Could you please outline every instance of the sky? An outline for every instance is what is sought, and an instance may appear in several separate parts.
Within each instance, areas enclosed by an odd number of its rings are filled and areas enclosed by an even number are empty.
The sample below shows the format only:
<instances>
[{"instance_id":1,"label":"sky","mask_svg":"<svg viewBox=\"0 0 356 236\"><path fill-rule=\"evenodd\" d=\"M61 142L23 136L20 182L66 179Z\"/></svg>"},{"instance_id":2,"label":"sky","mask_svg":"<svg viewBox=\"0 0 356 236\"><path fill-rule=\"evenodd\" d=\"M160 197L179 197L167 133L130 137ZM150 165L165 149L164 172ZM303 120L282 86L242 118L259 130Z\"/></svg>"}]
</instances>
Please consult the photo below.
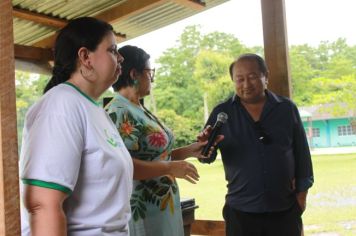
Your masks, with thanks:
<instances>
[{"instance_id":1,"label":"sky","mask_svg":"<svg viewBox=\"0 0 356 236\"><path fill-rule=\"evenodd\" d=\"M177 41L186 26L193 25L200 25L204 34L215 31L230 33L234 35L244 44L248 46L263 46L263 35L261 9L260 0L230 0L230 1L178 22L136 38L119 44L119 47L126 45L134 45L142 48L151 55L152 62L154 62L166 49L177 45ZM346 38L348 45L356 45L356 29L354 25L356 22L356 0L285 0L286 8L287 29L289 45L308 44L312 46L316 46L322 41L335 41L338 37Z\"/></svg>"}]
</instances>

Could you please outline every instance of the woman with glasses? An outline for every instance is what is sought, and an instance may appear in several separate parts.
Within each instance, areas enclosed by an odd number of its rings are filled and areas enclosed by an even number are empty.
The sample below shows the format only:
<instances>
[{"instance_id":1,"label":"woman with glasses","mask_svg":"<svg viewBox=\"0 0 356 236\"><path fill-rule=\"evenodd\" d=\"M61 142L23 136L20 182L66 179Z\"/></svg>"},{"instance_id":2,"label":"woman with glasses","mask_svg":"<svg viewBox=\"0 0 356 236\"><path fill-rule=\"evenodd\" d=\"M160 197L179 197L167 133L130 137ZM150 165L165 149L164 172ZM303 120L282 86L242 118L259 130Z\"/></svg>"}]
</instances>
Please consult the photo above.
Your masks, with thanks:
<instances>
[{"instance_id":1,"label":"woman with glasses","mask_svg":"<svg viewBox=\"0 0 356 236\"><path fill-rule=\"evenodd\" d=\"M124 46L117 51L125 58L122 64L122 73L113 87L117 93L113 100L105 107L114 122L123 140L133 159L134 167L134 178L133 193L131 199L131 205L132 215L130 223L130 235L137 236L183 236L184 234L180 202L179 191L175 178L182 178L192 183L196 182L199 177L196 168L188 162L184 161L187 157L195 157L202 158L200 153L206 142L197 142L190 145L172 150L174 138L171 131L154 115L140 103L141 99L150 94L151 87L154 77L155 70L151 68L149 55L143 50L134 46Z\"/></svg>"}]
</instances>

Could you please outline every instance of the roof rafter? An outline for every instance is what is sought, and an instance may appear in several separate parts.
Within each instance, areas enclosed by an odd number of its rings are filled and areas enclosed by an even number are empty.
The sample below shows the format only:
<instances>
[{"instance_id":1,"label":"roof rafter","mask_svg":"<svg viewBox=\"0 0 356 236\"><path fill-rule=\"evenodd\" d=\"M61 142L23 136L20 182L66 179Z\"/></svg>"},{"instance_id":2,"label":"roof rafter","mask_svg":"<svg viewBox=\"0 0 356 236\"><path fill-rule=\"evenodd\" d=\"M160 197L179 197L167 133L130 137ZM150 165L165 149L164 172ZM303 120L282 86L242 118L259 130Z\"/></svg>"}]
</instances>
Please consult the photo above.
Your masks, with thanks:
<instances>
[{"instance_id":1,"label":"roof rafter","mask_svg":"<svg viewBox=\"0 0 356 236\"><path fill-rule=\"evenodd\" d=\"M53 52L51 49L48 49L30 46L26 46L15 44L14 46L14 50L15 58L17 59L21 59L33 61L52 61L54 57Z\"/></svg>"},{"instance_id":2,"label":"roof rafter","mask_svg":"<svg viewBox=\"0 0 356 236\"><path fill-rule=\"evenodd\" d=\"M167 1L168 0L144 0L146 1L138 0L130 0L118 5L118 6L112 8L99 14L94 16L95 18L111 23L122 19L146 10L157 6ZM57 34L54 34L41 40L33 44L33 46L47 48L52 48ZM125 35L121 34L117 34L117 42L123 41L125 39Z\"/></svg>"},{"instance_id":3,"label":"roof rafter","mask_svg":"<svg viewBox=\"0 0 356 236\"><path fill-rule=\"evenodd\" d=\"M146 1L138 0L128 0L130 1L126 1L119 5L101 13L93 17L95 17L105 21L111 23L118 21L133 15L147 10L158 6L162 4L167 2L167 0L144 0Z\"/></svg>"},{"instance_id":4,"label":"roof rafter","mask_svg":"<svg viewBox=\"0 0 356 236\"><path fill-rule=\"evenodd\" d=\"M175 2L184 6L191 8L195 10L201 10L205 8L206 7L206 3L201 1L202 0L172 0Z\"/></svg>"},{"instance_id":5,"label":"roof rafter","mask_svg":"<svg viewBox=\"0 0 356 236\"><path fill-rule=\"evenodd\" d=\"M113 23L148 10L159 6L170 1L172 1L176 3L193 9L198 11L201 10L205 7L205 3L200 0L144 0L146 1L138 0L128 0L110 9L93 16L98 19L111 23ZM54 27L59 29L65 26L69 21L55 17L48 16L43 14L33 12L13 7L14 16L19 18L24 19L41 24L48 26ZM40 40L32 45L32 46L44 48L52 48L54 44L57 34L53 32L53 34ZM115 33L118 42L122 41L126 38L126 34Z\"/></svg>"},{"instance_id":6,"label":"roof rafter","mask_svg":"<svg viewBox=\"0 0 356 236\"><path fill-rule=\"evenodd\" d=\"M18 18L23 19L37 23L48 26L56 28L62 28L69 22L66 20L55 17L48 16L44 14L37 13L29 11L30 10L25 10L15 7L13 7L13 15Z\"/></svg>"},{"instance_id":7,"label":"roof rafter","mask_svg":"<svg viewBox=\"0 0 356 236\"><path fill-rule=\"evenodd\" d=\"M20 9L16 7L13 7L13 16L22 19L30 21L47 26L59 29L63 28L69 21L67 20L54 17L43 14L33 12L26 10ZM54 44L57 34L55 31L55 33L33 44L33 46L37 47L46 48L52 48ZM114 32L118 42L123 41L126 37L126 35L119 32Z\"/></svg>"}]
</instances>

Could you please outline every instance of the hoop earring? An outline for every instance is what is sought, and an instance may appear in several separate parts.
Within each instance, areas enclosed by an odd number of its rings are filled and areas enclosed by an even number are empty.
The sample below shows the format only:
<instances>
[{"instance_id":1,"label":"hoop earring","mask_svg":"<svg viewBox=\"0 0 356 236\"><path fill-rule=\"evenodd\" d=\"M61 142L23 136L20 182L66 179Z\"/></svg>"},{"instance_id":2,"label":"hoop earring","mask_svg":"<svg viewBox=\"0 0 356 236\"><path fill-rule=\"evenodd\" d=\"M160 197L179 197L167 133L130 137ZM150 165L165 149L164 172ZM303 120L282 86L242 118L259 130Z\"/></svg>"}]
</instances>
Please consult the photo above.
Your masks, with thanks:
<instances>
[{"instance_id":1,"label":"hoop earring","mask_svg":"<svg viewBox=\"0 0 356 236\"><path fill-rule=\"evenodd\" d=\"M139 83L138 79L134 79L133 81L133 85L136 89L137 87L138 89Z\"/></svg>"},{"instance_id":2,"label":"hoop earring","mask_svg":"<svg viewBox=\"0 0 356 236\"><path fill-rule=\"evenodd\" d=\"M89 78L93 76L93 69L90 69L90 70L84 67L83 69L81 66L80 71L80 72L83 78L89 80L91 79Z\"/></svg>"}]
</instances>

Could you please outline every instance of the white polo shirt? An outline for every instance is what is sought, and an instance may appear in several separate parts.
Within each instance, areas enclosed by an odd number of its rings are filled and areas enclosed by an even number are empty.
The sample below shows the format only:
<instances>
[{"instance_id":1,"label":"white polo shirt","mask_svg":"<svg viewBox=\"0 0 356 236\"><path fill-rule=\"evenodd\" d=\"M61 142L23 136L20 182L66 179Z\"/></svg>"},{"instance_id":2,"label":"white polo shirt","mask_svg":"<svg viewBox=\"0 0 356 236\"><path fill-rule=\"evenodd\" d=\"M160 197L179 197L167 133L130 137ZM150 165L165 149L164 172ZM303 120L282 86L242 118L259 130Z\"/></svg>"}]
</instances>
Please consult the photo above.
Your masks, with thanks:
<instances>
[{"instance_id":1,"label":"white polo shirt","mask_svg":"<svg viewBox=\"0 0 356 236\"><path fill-rule=\"evenodd\" d=\"M55 189L71 194L64 203L64 210L67 218L68 236L87 236L96 235L124 236L128 235L128 223L130 216L130 198L132 190L133 168L131 157L113 123L104 110L93 100L71 84L65 83L52 88L35 104L31 107L26 115L20 159L20 176L22 183ZM23 224L22 235L30 235L28 224L28 213L22 206L22 220Z\"/></svg>"}]
</instances>

